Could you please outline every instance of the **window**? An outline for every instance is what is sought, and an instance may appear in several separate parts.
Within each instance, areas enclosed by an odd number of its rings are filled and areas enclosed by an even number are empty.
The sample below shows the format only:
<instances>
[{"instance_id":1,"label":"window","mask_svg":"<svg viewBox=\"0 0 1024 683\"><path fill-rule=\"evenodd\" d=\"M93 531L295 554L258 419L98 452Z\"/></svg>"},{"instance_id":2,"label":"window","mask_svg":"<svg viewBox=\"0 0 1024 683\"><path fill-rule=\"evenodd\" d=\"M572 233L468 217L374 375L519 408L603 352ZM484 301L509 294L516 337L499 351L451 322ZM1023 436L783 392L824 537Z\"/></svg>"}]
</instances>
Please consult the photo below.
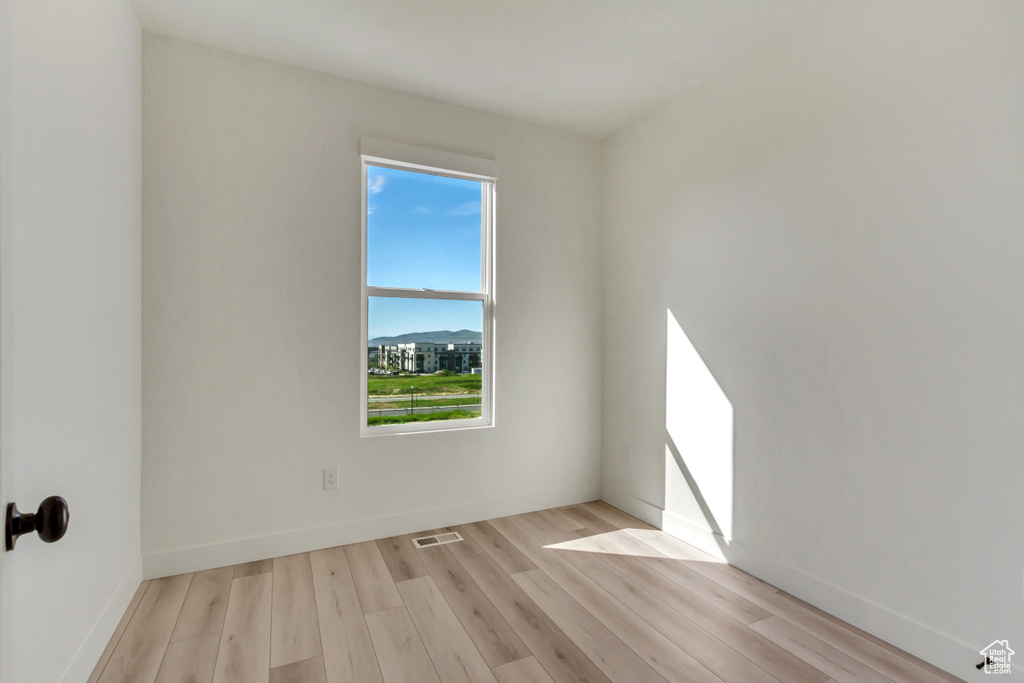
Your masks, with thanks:
<instances>
[{"instance_id":1,"label":"window","mask_svg":"<svg viewBox=\"0 0 1024 683\"><path fill-rule=\"evenodd\" d=\"M362 294L362 325L361 434L365 436L481 427L493 425L493 259L496 164L491 161L364 138L362 142L363 271Z\"/></svg>"}]
</instances>

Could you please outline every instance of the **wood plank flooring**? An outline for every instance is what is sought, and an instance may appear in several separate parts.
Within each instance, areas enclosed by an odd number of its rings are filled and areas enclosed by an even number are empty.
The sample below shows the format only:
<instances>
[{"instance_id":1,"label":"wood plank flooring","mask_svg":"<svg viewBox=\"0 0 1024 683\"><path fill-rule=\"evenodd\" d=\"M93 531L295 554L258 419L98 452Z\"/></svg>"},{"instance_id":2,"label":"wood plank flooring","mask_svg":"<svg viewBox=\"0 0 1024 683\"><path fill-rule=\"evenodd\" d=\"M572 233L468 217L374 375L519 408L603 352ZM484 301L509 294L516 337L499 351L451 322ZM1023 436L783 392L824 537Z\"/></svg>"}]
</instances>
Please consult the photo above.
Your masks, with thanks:
<instances>
[{"instance_id":1,"label":"wood plank flooring","mask_svg":"<svg viewBox=\"0 0 1024 683\"><path fill-rule=\"evenodd\" d=\"M416 550L411 539L440 529L143 582L93 673L89 683L674 683L681 682L724 683L947 683L960 680L600 501L453 527L464 541Z\"/></svg>"}]
</instances>

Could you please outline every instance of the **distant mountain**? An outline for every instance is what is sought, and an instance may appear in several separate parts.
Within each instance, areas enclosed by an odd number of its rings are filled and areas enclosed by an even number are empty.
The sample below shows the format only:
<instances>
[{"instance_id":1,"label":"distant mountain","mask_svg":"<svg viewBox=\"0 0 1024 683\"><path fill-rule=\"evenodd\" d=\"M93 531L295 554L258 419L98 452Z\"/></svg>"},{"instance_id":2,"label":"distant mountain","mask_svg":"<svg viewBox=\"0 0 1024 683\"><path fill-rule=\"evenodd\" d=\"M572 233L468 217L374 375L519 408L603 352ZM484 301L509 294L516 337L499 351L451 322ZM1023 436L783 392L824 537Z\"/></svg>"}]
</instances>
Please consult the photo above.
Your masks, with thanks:
<instances>
[{"instance_id":1,"label":"distant mountain","mask_svg":"<svg viewBox=\"0 0 1024 683\"><path fill-rule=\"evenodd\" d=\"M460 330L455 332L444 330L445 331L416 332L390 337L378 337L368 340L368 346L372 347L395 344L416 342L445 344L452 343L482 343L482 332L467 330Z\"/></svg>"}]
</instances>

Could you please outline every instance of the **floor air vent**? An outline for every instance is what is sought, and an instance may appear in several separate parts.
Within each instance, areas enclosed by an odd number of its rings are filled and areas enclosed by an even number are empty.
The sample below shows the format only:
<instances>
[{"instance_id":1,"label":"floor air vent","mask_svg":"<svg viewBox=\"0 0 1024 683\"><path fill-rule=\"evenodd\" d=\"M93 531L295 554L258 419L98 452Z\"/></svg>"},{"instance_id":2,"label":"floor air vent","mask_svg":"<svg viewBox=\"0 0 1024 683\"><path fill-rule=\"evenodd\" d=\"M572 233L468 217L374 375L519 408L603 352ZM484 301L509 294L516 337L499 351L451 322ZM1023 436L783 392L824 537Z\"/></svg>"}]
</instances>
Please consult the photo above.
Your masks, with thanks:
<instances>
[{"instance_id":1,"label":"floor air vent","mask_svg":"<svg viewBox=\"0 0 1024 683\"><path fill-rule=\"evenodd\" d=\"M413 539L414 544L418 548L430 547L464 540L459 533L454 532L440 534Z\"/></svg>"}]
</instances>

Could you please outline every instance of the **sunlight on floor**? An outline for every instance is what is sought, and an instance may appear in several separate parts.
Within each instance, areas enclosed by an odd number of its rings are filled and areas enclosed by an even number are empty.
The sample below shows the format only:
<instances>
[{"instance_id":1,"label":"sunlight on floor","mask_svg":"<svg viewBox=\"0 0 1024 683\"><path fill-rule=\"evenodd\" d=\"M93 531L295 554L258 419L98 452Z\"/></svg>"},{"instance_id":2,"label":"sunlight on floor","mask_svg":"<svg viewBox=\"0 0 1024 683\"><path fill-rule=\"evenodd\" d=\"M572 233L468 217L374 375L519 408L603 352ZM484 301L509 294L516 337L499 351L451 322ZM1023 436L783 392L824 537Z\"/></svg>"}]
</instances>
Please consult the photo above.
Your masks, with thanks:
<instances>
[{"instance_id":1,"label":"sunlight on floor","mask_svg":"<svg viewBox=\"0 0 1024 683\"><path fill-rule=\"evenodd\" d=\"M664 532L654 529L621 529L615 531L607 532L563 542L544 546L545 549L573 551L612 555L676 559L701 562L722 563L720 559L713 557L693 548Z\"/></svg>"}]
</instances>

